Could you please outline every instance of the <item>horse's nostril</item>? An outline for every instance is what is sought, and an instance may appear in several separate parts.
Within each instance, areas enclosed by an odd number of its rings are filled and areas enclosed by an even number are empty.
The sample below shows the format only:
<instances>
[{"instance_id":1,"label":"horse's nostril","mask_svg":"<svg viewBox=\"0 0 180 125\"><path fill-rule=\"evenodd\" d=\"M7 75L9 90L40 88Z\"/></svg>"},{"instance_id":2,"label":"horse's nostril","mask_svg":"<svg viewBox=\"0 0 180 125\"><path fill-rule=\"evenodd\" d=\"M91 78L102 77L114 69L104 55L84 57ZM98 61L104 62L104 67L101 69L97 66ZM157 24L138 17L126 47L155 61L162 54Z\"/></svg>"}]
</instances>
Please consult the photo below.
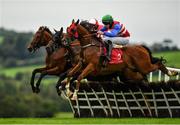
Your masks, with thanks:
<instances>
[{"instance_id":1,"label":"horse's nostril","mask_svg":"<svg viewBox=\"0 0 180 125\"><path fill-rule=\"evenodd\" d=\"M49 46L47 47L46 48L47 53L49 53L49 55L52 51L52 48Z\"/></svg>"}]
</instances>

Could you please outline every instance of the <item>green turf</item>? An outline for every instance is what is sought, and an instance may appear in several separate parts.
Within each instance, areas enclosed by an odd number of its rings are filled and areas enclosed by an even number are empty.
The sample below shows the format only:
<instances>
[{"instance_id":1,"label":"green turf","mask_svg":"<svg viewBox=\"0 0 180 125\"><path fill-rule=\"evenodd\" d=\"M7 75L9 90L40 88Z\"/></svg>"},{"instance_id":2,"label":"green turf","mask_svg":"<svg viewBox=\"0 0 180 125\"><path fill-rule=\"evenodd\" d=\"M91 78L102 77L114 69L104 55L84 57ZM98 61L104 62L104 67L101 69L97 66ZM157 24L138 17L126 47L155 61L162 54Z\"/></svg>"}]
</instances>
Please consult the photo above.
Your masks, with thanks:
<instances>
[{"instance_id":1,"label":"green turf","mask_svg":"<svg viewBox=\"0 0 180 125\"><path fill-rule=\"evenodd\" d=\"M4 37L0 36L0 44L2 44L3 40L3 38Z\"/></svg>"},{"instance_id":2,"label":"green turf","mask_svg":"<svg viewBox=\"0 0 180 125\"><path fill-rule=\"evenodd\" d=\"M0 120L0 124L178 124L180 123L180 119L178 118L1 118Z\"/></svg>"},{"instance_id":3,"label":"green turf","mask_svg":"<svg viewBox=\"0 0 180 125\"><path fill-rule=\"evenodd\" d=\"M18 73L30 73L34 70L32 69L38 68L43 66L37 65L33 65L31 66L24 66L20 67L6 68L1 68L1 70L0 74L5 74L6 76L13 77Z\"/></svg>"}]
</instances>

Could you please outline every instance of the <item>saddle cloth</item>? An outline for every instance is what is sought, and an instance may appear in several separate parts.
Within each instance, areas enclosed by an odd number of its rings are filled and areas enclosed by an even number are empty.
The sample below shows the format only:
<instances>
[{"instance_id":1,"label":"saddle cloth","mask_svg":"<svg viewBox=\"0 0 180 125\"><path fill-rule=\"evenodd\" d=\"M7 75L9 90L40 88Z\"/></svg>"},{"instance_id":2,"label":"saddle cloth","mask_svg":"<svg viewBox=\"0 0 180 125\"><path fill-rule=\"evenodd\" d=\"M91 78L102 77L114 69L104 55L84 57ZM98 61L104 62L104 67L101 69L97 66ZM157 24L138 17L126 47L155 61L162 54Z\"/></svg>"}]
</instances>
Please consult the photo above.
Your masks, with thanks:
<instances>
[{"instance_id":1,"label":"saddle cloth","mask_svg":"<svg viewBox=\"0 0 180 125\"><path fill-rule=\"evenodd\" d=\"M113 48L111 52L111 59L109 63L110 64L118 64L123 62L122 56L123 52L122 52L121 48Z\"/></svg>"}]
</instances>

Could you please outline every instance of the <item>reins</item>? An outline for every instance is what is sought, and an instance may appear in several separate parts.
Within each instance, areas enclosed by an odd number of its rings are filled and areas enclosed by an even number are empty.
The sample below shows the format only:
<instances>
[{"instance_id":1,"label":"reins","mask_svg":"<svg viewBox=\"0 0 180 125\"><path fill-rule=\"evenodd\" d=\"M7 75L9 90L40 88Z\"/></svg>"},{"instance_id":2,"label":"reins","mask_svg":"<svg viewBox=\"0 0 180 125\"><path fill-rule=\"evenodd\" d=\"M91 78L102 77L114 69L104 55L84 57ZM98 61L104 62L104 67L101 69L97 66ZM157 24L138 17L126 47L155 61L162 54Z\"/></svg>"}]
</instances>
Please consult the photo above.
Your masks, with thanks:
<instances>
[{"instance_id":1,"label":"reins","mask_svg":"<svg viewBox=\"0 0 180 125\"><path fill-rule=\"evenodd\" d=\"M71 46L80 46L80 42L74 42L69 45Z\"/></svg>"},{"instance_id":2,"label":"reins","mask_svg":"<svg viewBox=\"0 0 180 125\"><path fill-rule=\"evenodd\" d=\"M86 38L91 37L97 35L97 33L91 33L93 34L88 34L83 36L83 38Z\"/></svg>"}]
</instances>

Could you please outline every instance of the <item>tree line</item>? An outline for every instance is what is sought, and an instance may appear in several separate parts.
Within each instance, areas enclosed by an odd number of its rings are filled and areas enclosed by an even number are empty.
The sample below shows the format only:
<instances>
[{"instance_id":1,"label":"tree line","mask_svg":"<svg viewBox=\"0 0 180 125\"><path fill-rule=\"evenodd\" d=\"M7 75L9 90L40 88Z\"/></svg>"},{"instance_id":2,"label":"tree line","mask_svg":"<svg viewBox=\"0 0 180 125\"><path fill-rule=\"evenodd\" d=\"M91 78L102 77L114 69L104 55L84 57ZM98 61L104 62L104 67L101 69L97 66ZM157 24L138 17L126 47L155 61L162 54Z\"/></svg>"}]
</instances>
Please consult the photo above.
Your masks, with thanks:
<instances>
[{"instance_id":1,"label":"tree line","mask_svg":"<svg viewBox=\"0 0 180 125\"><path fill-rule=\"evenodd\" d=\"M31 41L33 34L32 32L28 32L24 33L24 32L21 33L9 30L3 29L5 28L0 28L0 63L3 67L13 67L19 65L28 65L28 62L34 63L38 63L40 62L36 62L28 61L35 58L39 58L42 57L42 53L40 52L41 53L30 54L27 50L26 48L28 44Z\"/></svg>"}]
</instances>

